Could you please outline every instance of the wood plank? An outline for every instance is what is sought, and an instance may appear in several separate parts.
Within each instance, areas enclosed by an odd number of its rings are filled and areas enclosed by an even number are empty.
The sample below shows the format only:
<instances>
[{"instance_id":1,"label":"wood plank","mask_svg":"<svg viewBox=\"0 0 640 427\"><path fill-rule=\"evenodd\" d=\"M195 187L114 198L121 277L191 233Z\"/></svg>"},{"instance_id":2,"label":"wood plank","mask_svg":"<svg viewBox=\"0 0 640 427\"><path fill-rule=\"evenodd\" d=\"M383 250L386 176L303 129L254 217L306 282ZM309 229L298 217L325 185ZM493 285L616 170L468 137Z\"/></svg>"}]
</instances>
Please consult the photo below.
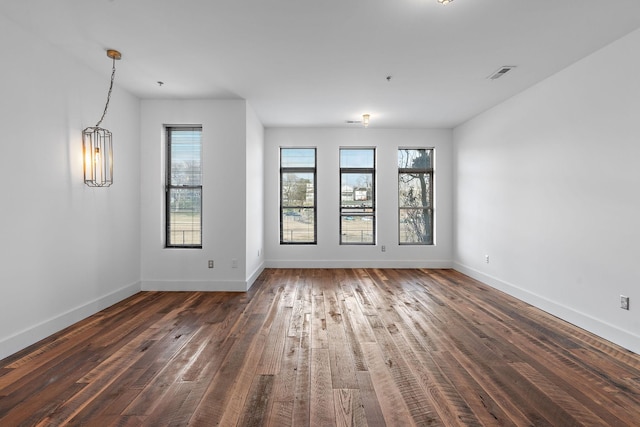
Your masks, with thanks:
<instances>
[{"instance_id":1,"label":"wood plank","mask_svg":"<svg viewBox=\"0 0 640 427\"><path fill-rule=\"evenodd\" d=\"M326 323L326 318L324 302L324 296L320 290L320 293L313 295L312 302L313 311L312 313L311 348L328 348L328 339Z\"/></svg>"},{"instance_id":2,"label":"wood plank","mask_svg":"<svg viewBox=\"0 0 640 427\"><path fill-rule=\"evenodd\" d=\"M345 323L340 308L337 295L334 289L324 289L323 294L325 299L324 303L328 315L326 321L328 345L331 370L332 387L335 389L353 389L357 388L357 380L355 374L356 368L351 351L352 345L345 345L347 341L345 327Z\"/></svg>"},{"instance_id":3,"label":"wood plank","mask_svg":"<svg viewBox=\"0 0 640 427\"><path fill-rule=\"evenodd\" d=\"M292 307L280 306L275 307L278 313L277 318L271 326L268 332L267 338L264 350L258 364L256 373L263 375L275 375L279 373L286 342L288 329L292 312Z\"/></svg>"},{"instance_id":4,"label":"wood plank","mask_svg":"<svg viewBox=\"0 0 640 427\"><path fill-rule=\"evenodd\" d=\"M293 402L295 399L295 394L298 364L299 364L301 337L292 337L286 336L285 343L281 360L280 368L275 376L274 383L274 400L280 402Z\"/></svg>"},{"instance_id":5,"label":"wood plank","mask_svg":"<svg viewBox=\"0 0 640 427\"><path fill-rule=\"evenodd\" d=\"M334 408L336 420L336 425L339 427L357 427L368 426L360 397L359 389L334 389Z\"/></svg>"},{"instance_id":6,"label":"wood plank","mask_svg":"<svg viewBox=\"0 0 640 427\"><path fill-rule=\"evenodd\" d=\"M303 323L305 314L310 312L312 294L311 293L311 285L309 280L304 277L299 277L297 282L296 295L292 308L292 314L287 336L300 336L300 329Z\"/></svg>"},{"instance_id":7,"label":"wood plank","mask_svg":"<svg viewBox=\"0 0 640 427\"><path fill-rule=\"evenodd\" d=\"M357 371L358 389L360 392L360 396L365 414L367 425L371 427L381 427L386 425L378 397L375 392L369 372L365 371Z\"/></svg>"},{"instance_id":8,"label":"wood plank","mask_svg":"<svg viewBox=\"0 0 640 427\"><path fill-rule=\"evenodd\" d=\"M336 425L336 417L333 399L333 391L331 383L331 378L329 352L327 349L319 348L314 348L311 352L311 357L310 400L312 403L310 407L310 419L312 423L324 426Z\"/></svg>"},{"instance_id":9,"label":"wood plank","mask_svg":"<svg viewBox=\"0 0 640 427\"><path fill-rule=\"evenodd\" d=\"M246 427L251 427L267 425L267 413L271 391L273 387L273 375L256 375L248 394L242 416L238 425ZM224 425L231 425L229 424L221 424Z\"/></svg>"},{"instance_id":10,"label":"wood plank","mask_svg":"<svg viewBox=\"0 0 640 427\"><path fill-rule=\"evenodd\" d=\"M311 357L311 313L306 313L304 317L303 325L301 329L301 337L298 361L298 365L296 369L296 382L293 419L292 426L305 425L309 425L311 416L310 412L311 404L310 398L311 390L311 366L312 362Z\"/></svg>"},{"instance_id":11,"label":"wood plank","mask_svg":"<svg viewBox=\"0 0 640 427\"><path fill-rule=\"evenodd\" d=\"M246 355L250 354L254 339L260 336L259 331L261 326L264 322L265 314L252 314L250 321L246 324L242 338L235 343L222 364L208 384L207 390L202 397L190 420L190 423L206 425L212 423L218 423L223 416L229 416L236 417L241 415L237 412L227 415L227 408L231 400L237 400L232 391L242 375L247 379L253 374L251 368L255 369L256 357L254 352L254 366L247 366L249 374L243 373L243 367L247 365ZM234 409L244 404L244 398L233 404Z\"/></svg>"},{"instance_id":12,"label":"wood plank","mask_svg":"<svg viewBox=\"0 0 640 427\"><path fill-rule=\"evenodd\" d=\"M293 426L293 409L294 405L293 401L274 401L272 407L271 411L268 416L267 420L267 426L272 427Z\"/></svg>"},{"instance_id":13,"label":"wood plank","mask_svg":"<svg viewBox=\"0 0 640 427\"><path fill-rule=\"evenodd\" d=\"M558 415L559 422L569 425L572 424L584 426L600 426L605 424L604 420L595 415L590 409L581 404L563 390L553 384L539 372L534 369L525 363L517 363L512 366L520 373L551 401L561 409Z\"/></svg>"},{"instance_id":14,"label":"wood plank","mask_svg":"<svg viewBox=\"0 0 640 427\"><path fill-rule=\"evenodd\" d=\"M378 398L379 405L384 418L387 425L394 426L415 426L417 425L412 418L407 405L399 389L397 384L388 370L387 366L379 347L375 344L371 343L364 343L363 346L365 356L367 360L368 370L375 392Z\"/></svg>"},{"instance_id":15,"label":"wood plank","mask_svg":"<svg viewBox=\"0 0 640 427\"><path fill-rule=\"evenodd\" d=\"M353 360L355 371L366 371L366 361L362 352L360 342L373 342L375 338L369 338L369 334L363 334L360 328L364 328L358 320L363 318L361 313L357 312L358 309L355 301L342 300L340 304L343 322L343 331L345 336L342 341L338 341L335 345L345 344L348 349ZM373 337L372 331L370 336Z\"/></svg>"}]
</instances>

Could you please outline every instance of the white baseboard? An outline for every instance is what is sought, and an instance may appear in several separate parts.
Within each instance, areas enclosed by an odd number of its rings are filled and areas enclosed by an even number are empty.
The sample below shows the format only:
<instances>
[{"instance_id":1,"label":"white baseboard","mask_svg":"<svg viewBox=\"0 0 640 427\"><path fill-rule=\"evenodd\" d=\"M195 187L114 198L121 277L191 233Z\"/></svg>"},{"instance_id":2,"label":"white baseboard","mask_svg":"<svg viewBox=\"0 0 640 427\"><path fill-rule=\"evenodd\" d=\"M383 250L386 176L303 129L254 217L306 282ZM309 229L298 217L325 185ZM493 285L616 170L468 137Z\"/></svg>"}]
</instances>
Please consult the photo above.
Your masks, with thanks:
<instances>
[{"instance_id":1,"label":"white baseboard","mask_svg":"<svg viewBox=\"0 0 640 427\"><path fill-rule=\"evenodd\" d=\"M189 281L173 280L167 281L147 280L142 282L141 291L165 291L169 292L176 291L191 291L212 292L217 291L221 292L225 291L236 292L243 292L247 291L247 282L240 280L228 280L206 281Z\"/></svg>"},{"instance_id":2,"label":"white baseboard","mask_svg":"<svg viewBox=\"0 0 640 427\"><path fill-rule=\"evenodd\" d=\"M454 262L453 268L462 273L534 306L544 311L627 349L636 353L640 354L640 336L634 334L589 315L557 303L553 301L495 277L459 263Z\"/></svg>"},{"instance_id":3,"label":"white baseboard","mask_svg":"<svg viewBox=\"0 0 640 427\"><path fill-rule=\"evenodd\" d=\"M56 316L1 340L0 341L0 360L23 349L63 329L100 311L137 293L142 289L139 281L130 285L121 288L111 293L69 310Z\"/></svg>"},{"instance_id":4,"label":"white baseboard","mask_svg":"<svg viewBox=\"0 0 640 427\"><path fill-rule=\"evenodd\" d=\"M263 261L249 277L247 280L246 285L246 289L249 290L263 271L265 268L265 264Z\"/></svg>"},{"instance_id":5,"label":"white baseboard","mask_svg":"<svg viewBox=\"0 0 640 427\"><path fill-rule=\"evenodd\" d=\"M141 291L190 291L213 292L246 292L254 283L265 268L264 262L256 268L256 269L247 279L246 281L236 280L199 281L182 281L172 280L168 281L154 280L146 280L142 282Z\"/></svg>"},{"instance_id":6,"label":"white baseboard","mask_svg":"<svg viewBox=\"0 0 640 427\"><path fill-rule=\"evenodd\" d=\"M302 269L309 268L395 268L401 269L406 268L431 268L435 269L452 268L452 260L356 260L269 260L265 262L268 268L298 268Z\"/></svg>"}]
</instances>

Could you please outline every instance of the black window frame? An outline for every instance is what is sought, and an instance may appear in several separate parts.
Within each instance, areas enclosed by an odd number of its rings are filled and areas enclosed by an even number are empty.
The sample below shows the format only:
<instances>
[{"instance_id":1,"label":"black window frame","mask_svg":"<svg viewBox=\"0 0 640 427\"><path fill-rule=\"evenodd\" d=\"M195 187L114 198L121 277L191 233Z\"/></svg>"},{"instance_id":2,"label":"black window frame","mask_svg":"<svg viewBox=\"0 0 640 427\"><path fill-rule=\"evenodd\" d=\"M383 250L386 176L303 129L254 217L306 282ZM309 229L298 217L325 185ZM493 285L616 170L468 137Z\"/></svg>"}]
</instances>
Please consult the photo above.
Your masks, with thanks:
<instances>
[{"instance_id":1,"label":"black window frame","mask_svg":"<svg viewBox=\"0 0 640 427\"><path fill-rule=\"evenodd\" d=\"M280 165L279 180L279 205L280 245L317 245L317 151L317 147L280 147L279 156ZM290 173L301 173L313 175L313 206L305 205L290 205L284 206L283 197L283 175ZM313 210L313 240L308 240L296 241L292 239L286 240L284 234L284 225L285 209L290 210ZM283 166L282 157L284 150L313 150L314 156L314 162L313 167L297 166Z\"/></svg>"},{"instance_id":2,"label":"black window frame","mask_svg":"<svg viewBox=\"0 0 640 427\"><path fill-rule=\"evenodd\" d=\"M377 244L377 222L376 199L376 162L377 152L376 147L360 147L354 146L352 147L340 147L339 152L339 202L340 206L339 221L339 245L369 246L373 246ZM347 207L343 206L343 174L371 174L371 207L363 207L359 208L354 206ZM372 235L372 242L343 241L343 237L347 234L343 232L343 220L349 217L358 217L362 218L371 217ZM360 151L369 150L373 153L372 167L351 167L342 165L342 152L348 150Z\"/></svg>"},{"instance_id":3,"label":"black window frame","mask_svg":"<svg viewBox=\"0 0 640 427\"><path fill-rule=\"evenodd\" d=\"M176 249L202 249L203 245L202 231L203 227L202 196L203 198L202 173L202 125L172 125L170 126L165 126L166 146L166 162L165 185L165 248ZM200 131L200 185L175 185L172 181L172 132L175 130ZM172 190L196 190L199 195L199 210L200 214L199 243L193 244L185 244L183 238L183 243L176 243L172 242L171 199Z\"/></svg>"},{"instance_id":4,"label":"black window frame","mask_svg":"<svg viewBox=\"0 0 640 427\"><path fill-rule=\"evenodd\" d=\"M434 231L435 215L434 202L434 182L435 174L434 170L435 156L435 149L432 147L399 147L398 152L410 150L422 150L429 153L429 163L423 167L402 167L398 164L398 244L402 246L432 246L435 244ZM410 175L413 174L423 174L429 177L428 180L429 184L427 193L428 201L427 207L423 204L419 206L409 206L401 204L401 185L402 175ZM429 218L429 226L425 228L426 236L425 240L411 241L402 241L402 227L403 211L422 210L423 214L422 218Z\"/></svg>"}]
</instances>

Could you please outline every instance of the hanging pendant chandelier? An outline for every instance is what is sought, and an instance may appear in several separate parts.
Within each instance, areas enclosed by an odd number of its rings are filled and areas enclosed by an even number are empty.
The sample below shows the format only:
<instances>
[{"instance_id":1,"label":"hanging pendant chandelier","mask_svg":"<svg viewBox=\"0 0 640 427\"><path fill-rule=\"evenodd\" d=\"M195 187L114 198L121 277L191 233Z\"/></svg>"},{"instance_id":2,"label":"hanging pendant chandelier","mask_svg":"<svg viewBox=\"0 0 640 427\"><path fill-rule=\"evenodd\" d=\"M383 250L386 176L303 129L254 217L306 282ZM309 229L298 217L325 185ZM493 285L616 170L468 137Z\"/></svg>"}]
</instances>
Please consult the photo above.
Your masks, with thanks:
<instances>
[{"instance_id":1,"label":"hanging pendant chandelier","mask_svg":"<svg viewBox=\"0 0 640 427\"><path fill-rule=\"evenodd\" d=\"M91 187L107 187L113 184L113 164L112 135L110 131L100 127L100 126L106 115L113 87L116 68L115 61L121 59L121 53L116 50L107 50L107 56L112 59L113 63L112 68L111 80L106 103L102 116L94 127L88 127L84 129L82 138L83 142L84 174L84 183Z\"/></svg>"}]
</instances>

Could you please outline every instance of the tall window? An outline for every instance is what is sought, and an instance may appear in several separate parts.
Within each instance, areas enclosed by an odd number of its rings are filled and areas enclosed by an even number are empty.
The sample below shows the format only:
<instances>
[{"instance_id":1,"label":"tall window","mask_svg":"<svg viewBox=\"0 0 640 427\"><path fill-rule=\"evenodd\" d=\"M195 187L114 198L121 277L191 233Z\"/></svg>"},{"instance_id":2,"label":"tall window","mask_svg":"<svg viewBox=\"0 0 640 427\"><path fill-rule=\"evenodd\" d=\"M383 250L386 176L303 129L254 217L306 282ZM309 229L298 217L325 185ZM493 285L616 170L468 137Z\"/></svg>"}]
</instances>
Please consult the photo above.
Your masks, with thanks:
<instances>
[{"instance_id":1,"label":"tall window","mask_svg":"<svg viewBox=\"0 0 640 427\"><path fill-rule=\"evenodd\" d=\"M316 148L281 148L280 153L280 244L315 244L317 231L316 226Z\"/></svg>"},{"instance_id":2,"label":"tall window","mask_svg":"<svg viewBox=\"0 0 640 427\"><path fill-rule=\"evenodd\" d=\"M433 245L433 149L417 149L399 148L398 153L399 193L399 244L428 245Z\"/></svg>"},{"instance_id":3,"label":"tall window","mask_svg":"<svg viewBox=\"0 0 640 427\"><path fill-rule=\"evenodd\" d=\"M375 244L375 148L340 148L340 244Z\"/></svg>"},{"instance_id":4,"label":"tall window","mask_svg":"<svg viewBox=\"0 0 640 427\"><path fill-rule=\"evenodd\" d=\"M166 185L166 247L187 248L202 248L202 178L201 159L202 145L201 141L202 127L167 127L167 162Z\"/></svg>"}]
</instances>

